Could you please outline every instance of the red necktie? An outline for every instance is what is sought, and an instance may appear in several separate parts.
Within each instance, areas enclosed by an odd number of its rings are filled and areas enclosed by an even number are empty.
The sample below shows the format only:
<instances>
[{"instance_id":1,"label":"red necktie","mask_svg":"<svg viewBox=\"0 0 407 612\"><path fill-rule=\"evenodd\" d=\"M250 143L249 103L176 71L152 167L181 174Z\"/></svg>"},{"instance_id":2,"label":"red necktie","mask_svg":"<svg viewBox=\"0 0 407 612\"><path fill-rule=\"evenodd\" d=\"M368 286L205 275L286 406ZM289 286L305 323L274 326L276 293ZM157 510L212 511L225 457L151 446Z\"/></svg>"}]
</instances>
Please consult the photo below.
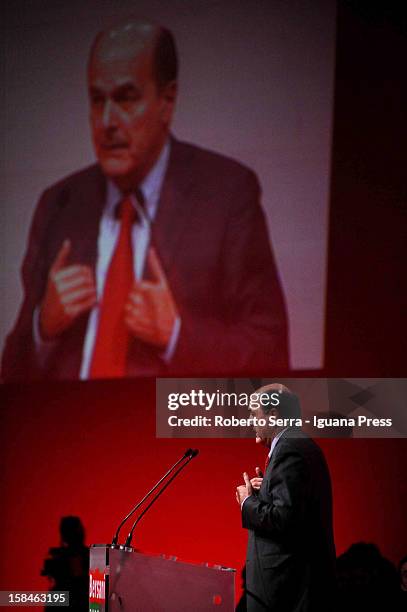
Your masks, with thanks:
<instances>
[{"instance_id":1,"label":"red necktie","mask_svg":"<svg viewBox=\"0 0 407 612\"><path fill-rule=\"evenodd\" d=\"M99 321L89 376L90 378L119 377L126 376L126 360L130 334L124 320L124 307L133 283L134 275L131 230L136 213L130 198L128 197L118 206L118 215L121 220L119 237L113 254L105 280L104 290L100 306Z\"/></svg>"},{"instance_id":2,"label":"red necktie","mask_svg":"<svg viewBox=\"0 0 407 612\"><path fill-rule=\"evenodd\" d=\"M265 461L265 467L264 471L266 471L271 459L270 460L270 456L268 454Z\"/></svg>"}]
</instances>

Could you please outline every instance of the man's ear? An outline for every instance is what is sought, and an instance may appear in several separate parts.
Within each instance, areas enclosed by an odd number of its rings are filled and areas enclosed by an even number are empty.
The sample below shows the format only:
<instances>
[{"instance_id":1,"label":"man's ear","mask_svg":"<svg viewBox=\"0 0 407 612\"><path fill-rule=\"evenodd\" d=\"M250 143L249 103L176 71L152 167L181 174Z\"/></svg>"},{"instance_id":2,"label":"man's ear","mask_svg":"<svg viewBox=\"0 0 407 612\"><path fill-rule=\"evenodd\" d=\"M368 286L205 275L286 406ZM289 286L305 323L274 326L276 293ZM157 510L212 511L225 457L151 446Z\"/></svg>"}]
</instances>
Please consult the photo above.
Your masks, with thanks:
<instances>
[{"instance_id":1,"label":"man's ear","mask_svg":"<svg viewBox=\"0 0 407 612\"><path fill-rule=\"evenodd\" d=\"M175 107L178 88L178 83L174 80L166 84L162 89L160 93L160 97L162 101L161 117L164 123L169 125L172 119Z\"/></svg>"}]
</instances>

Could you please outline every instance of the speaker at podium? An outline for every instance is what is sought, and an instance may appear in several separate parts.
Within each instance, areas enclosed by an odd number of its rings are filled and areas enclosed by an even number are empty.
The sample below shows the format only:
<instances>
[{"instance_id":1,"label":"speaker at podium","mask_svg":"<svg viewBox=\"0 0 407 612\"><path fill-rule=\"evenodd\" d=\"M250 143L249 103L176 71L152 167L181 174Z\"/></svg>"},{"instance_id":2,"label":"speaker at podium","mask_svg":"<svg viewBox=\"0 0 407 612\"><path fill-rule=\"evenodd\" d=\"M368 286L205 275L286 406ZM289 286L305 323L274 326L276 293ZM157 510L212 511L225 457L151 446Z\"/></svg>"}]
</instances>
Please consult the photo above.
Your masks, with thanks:
<instances>
[{"instance_id":1,"label":"speaker at podium","mask_svg":"<svg viewBox=\"0 0 407 612\"><path fill-rule=\"evenodd\" d=\"M198 449L188 448L184 453L121 521L116 531L111 544L95 544L90 547L89 586L89 611L111 612L190 611L196 612L201 611L219 610L231 612L235 609L234 598L235 569L189 563L158 555L148 555L133 549L131 543L134 531L143 517L173 481L199 453ZM124 526L137 512L141 511L132 525L124 545L119 545L119 533Z\"/></svg>"}]
</instances>

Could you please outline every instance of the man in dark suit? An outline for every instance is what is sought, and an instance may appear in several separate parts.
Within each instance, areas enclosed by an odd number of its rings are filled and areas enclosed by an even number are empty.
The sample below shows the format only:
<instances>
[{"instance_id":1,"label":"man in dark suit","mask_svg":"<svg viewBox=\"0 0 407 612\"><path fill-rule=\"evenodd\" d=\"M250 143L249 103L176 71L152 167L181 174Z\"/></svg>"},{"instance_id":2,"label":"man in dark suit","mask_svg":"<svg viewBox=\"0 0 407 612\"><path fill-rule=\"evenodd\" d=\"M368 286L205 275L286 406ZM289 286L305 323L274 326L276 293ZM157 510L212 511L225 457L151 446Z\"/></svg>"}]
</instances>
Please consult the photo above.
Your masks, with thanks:
<instances>
[{"instance_id":1,"label":"man in dark suit","mask_svg":"<svg viewBox=\"0 0 407 612\"><path fill-rule=\"evenodd\" d=\"M88 69L91 128L98 164L68 177L45 191L35 212L23 267L24 301L14 328L7 340L1 371L5 381L48 378L93 378L128 375L258 373L268 369L283 370L288 367L287 326L284 302L259 200L260 188L253 172L233 160L175 140L169 132L177 94L177 57L173 38L169 30L146 23L130 21L98 35L91 50Z\"/></svg>"},{"instance_id":2,"label":"man in dark suit","mask_svg":"<svg viewBox=\"0 0 407 612\"><path fill-rule=\"evenodd\" d=\"M300 407L298 397L281 384L273 384L260 389L256 394L279 394L279 403L277 407L267 406L251 408L253 416L266 419L266 425L255 423L256 441L269 449L264 476L260 468L256 468L257 476L249 480L248 473L244 473L245 484L237 488L236 496L242 512L242 524L249 532L246 566L246 601L248 611L271 610L275 612L327 612L333 608L334 598L335 552L332 519L332 496L329 472L323 455L319 447L295 425L295 419L300 419ZM269 425L269 417L293 419L290 424Z\"/></svg>"}]
</instances>

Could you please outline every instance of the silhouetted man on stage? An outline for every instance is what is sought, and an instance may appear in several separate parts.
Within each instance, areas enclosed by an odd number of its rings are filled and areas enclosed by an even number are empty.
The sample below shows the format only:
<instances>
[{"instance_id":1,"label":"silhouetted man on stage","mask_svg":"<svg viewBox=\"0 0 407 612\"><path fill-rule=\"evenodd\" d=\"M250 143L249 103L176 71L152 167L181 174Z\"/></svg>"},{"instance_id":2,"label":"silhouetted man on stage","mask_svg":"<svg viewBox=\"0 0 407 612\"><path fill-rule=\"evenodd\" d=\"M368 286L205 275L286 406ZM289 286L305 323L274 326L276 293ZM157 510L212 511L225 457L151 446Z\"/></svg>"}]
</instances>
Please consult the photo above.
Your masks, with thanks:
<instances>
[{"instance_id":1,"label":"silhouetted man on stage","mask_svg":"<svg viewBox=\"0 0 407 612\"><path fill-rule=\"evenodd\" d=\"M257 466L256 476L250 480L247 472L243 474L245 484L237 487L236 496L241 509L243 527L249 530L246 566L246 602L248 611L269 610L275 612L327 612L333 608L335 564L335 550L333 537L331 484L328 469L320 448L298 427L268 426L268 417L297 418L301 417L298 397L281 384L273 384L262 388L255 393L279 393L280 402L277 407L266 406L250 409L252 415L267 422L265 426L255 425L256 442L264 445L268 451L264 474Z\"/></svg>"},{"instance_id":2,"label":"silhouetted man on stage","mask_svg":"<svg viewBox=\"0 0 407 612\"><path fill-rule=\"evenodd\" d=\"M80 518L75 516L66 516L61 518L60 525L60 547L49 548L49 557L45 560L41 575L46 576L53 582L51 591L69 591L69 608L78 612L83 612L89 610L89 550L85 543L85 532ZM44 610L50 610L51 606L46 606Z\"/></svg>"}]
</instances>

